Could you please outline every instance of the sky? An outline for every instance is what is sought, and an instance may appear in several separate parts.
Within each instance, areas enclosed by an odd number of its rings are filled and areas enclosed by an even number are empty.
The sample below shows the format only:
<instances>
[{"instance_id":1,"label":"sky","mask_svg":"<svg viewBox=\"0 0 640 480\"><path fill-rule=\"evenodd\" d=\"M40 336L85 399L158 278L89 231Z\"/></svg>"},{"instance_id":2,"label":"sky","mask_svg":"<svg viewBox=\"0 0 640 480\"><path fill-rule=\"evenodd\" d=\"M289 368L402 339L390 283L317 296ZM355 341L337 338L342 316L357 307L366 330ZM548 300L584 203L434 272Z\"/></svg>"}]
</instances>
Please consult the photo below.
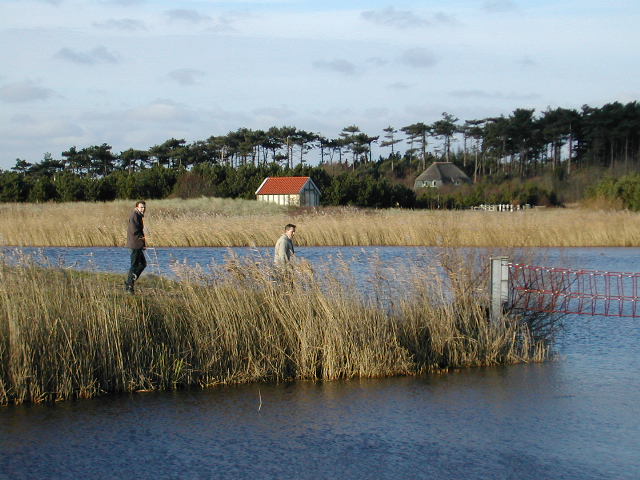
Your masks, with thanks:
<instances>
[{"instance_id":1,"label":"sky","mask_svg":"<svg viewBox=\"0 0 640 480\"><path fill-rule=\"evenodd\" d=\"M334 139L345 126L355 125L370 136L382 135L386 126L398 128L418 122L433 123L446 111L462 121L509 114L516 108L579 108L585 104L596 107L613 101L628 102L640 99L639 33L640 3L636 0L601 1L585 0L414 0L377 1L343 0L166 1L155 0L0 0L0 169L10 169L18 158L35 163L49 153L56 159L72 145L80 148L108 143L116 154L129 148L146 149L173 137L191 142L243 128L266 129L272 126L293 126Z\"/></svg>"}]
</instances>

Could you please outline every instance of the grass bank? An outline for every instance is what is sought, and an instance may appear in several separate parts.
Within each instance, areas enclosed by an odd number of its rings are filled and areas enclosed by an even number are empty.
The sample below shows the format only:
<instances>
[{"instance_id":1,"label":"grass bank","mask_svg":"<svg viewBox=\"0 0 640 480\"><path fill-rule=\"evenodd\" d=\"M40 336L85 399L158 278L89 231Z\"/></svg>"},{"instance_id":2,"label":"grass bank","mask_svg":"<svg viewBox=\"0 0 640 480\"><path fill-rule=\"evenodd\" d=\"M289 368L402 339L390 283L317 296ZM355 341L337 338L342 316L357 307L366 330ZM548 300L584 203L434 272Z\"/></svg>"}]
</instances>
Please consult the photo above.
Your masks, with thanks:
<instances>
[{"instance_id":1,"label":"grass bank","mask_svg":"<svg viewBox=\"0 0 640 480\"><path fill-rule=\"evenodd\" d=\"M580 209L547 209L516 212L375 210L362 210L346 208L288 211L279 207L254 201L204 198L193 200L161 200L149 202L146 223L150 244L157 246L272 246L286 223L298 224L297 244L303 246L368 246L372 245L413 246L544 247L601 246L640 246L640 214L626 211L599 211ZM133 202L116 201L108 203L26 204L0 204L0 244L26 246L124 246L126 226Z\"/></svg>"},{"instance_id":2,"label":"grass bank","mask_svg":"<svg viewBox=\"0 0 640 480\"><path fill-rule=\"evenodd\" d=\"M123 276L80 273L67 270L37 268L30 261L0 260L0 404L50 401L91 397L107 393L209 386L226 383L269 382L405 375L467 367L542 361L548 358L553 325L531 318L513 317L491 324L487 320L485 273L471 271L469 259L443 258L439 271L380 273L366 296L344 285L351 284L349 268L298 266L294 282L277 277L268 261L263 265L250 264L231 259L211 275L196 271L181 271L182 281L176 282L145 276L138 283L139 295L129 296L122 291ZM411 286L402 298L389 294L388 285L401 277Z\"/></svg>"}]
</instances>

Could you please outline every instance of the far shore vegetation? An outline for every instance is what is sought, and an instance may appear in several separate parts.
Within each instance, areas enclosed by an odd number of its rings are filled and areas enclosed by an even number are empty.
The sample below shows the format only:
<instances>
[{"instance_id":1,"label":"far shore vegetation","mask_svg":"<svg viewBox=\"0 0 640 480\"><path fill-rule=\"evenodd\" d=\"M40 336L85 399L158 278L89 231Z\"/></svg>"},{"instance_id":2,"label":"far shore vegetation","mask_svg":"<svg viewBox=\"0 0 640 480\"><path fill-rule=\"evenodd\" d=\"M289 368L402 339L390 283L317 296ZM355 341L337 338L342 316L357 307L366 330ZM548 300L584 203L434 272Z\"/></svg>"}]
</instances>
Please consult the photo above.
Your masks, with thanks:
<instances>
[{"instance_id":1,"label":"far shore vegetation","mask_svg":"<svg viewBox=\"0 0 640 480\"><path fill-rule=\"evenodd\" d=\"M88 398L109 393L208 387L222 384L377 377L443 372L461 368L544 361L552 355L551 345L559 320L538 316L508 315L495 322L488 322L487 272L480 262L443 252L433 270L382 268L367 293L343 286L352 283L349 266L342 263L312 266L302 263L296 267L294 282L287 272L275 270L270 257L261 264L230 258L211 272L184 269L176 271L178 282L145 274L136 286L140 294L128 295L122 290L123 275L87 273L57 267L41 268L27 257L0 255L0 405L46 402L77 398ZM401 295L393 294L388 285L400 281L412 286Z\"/></svg>"},{"instance_id":2,"label":"far shore vegetation","mask_svg":"<svg viewBox=\"0 0 640 480\"><path fill-rule=\"evenodd\" d=\"M431 123L418 122L403 126L389 126L379 132L364 132L356 125L347 126L333 139L289 125L258 130L244 128L189 143L185 139L173 138L144 150L129 148L118 153L107 143L88 146L71 146L59 154L45 153L42 159L15 159L14 167L0 172L0 202L67 202L209 197L255 199L254 193L265 177L300 175L311 177L322 193L321 202L324 207L350 206L364 208L465 209L483 204L503 204L545 206L549 207L594 202L636 210L640 209L640 102L612 102L599 107L584 105L581 109L551 108L539 113L520 107L507 116L462 120L447 112ZM469 185L438 188L414 188L414 180L434 161L454 162L473 182ZM374 159L372 145L378 145L379 157Z\"/></svg>"},{"instance_id":3,"label":"far shore vegetation","mask_svg":"<svg viewBox=\"0 0 640 480\"><path fill-rule=\"evenodd\" d=\"M640 214L627 210L598 210L586 208L542 208L513 212L493 212L461 210L360 209L351 207L324 207L312 209L289 209L252 200L204 198L196 199L170 199L149 201L145 224L149 247L225 247L272 246L286 223L294 223L299 227L295 242L300 246L429 246L450 247L461 246L484 247L640 247ZM135 202L120 200L111 202L40 203L0 203L0 246L106 246L123 247L125 243L126 221Z\"/></svg>"}]
</instances>

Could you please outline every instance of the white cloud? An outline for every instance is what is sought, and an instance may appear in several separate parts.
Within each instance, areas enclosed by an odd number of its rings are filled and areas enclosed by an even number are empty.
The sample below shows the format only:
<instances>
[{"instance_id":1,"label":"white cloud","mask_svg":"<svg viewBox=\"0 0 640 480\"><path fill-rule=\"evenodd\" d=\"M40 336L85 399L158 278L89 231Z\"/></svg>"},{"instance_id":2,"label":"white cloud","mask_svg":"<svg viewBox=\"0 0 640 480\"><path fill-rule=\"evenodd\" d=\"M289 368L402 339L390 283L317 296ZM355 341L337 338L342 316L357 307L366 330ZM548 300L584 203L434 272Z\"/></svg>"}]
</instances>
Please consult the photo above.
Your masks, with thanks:
<instances>
[{"instance_id":1,"label":"white cloud","mask_svg":"<svg viewBox=\"0 0 640 480\"><path fill-rule=\"evenodd\" d=\"M66 140L72 138L76 139L81 137L84 133L84 129L76 123L55 117L36 117L32 115L24 114L18 114L11 117L11 124L19 127L11 131L11 137L29 140L34 140L50 139L51 141Z\"/></svg>"},{"instance_id":2,"label":"white cloud","mask_svg":"<svg viewBox=\"0 0 640 480\"><path fill-rule=\"evenodd\" d=\"M206 31L213 33L225 33L234 32L237 30L233 25L233 19L226 16L221 16L216 19L212 19L211 25L207 27Z\"/></svg>"},{"instance_id":3,"label":"white cloud","mask_svg":"<svg viewBox=\"0 0 640 480\"><path fill-rule=\"evenodd\" d=\"M541 95L534 93L521 93L513 92L507 93L496 91L489 91L474 89L468 90L454 90L449 92L449 95L460 98L469 98L492 99L524 100L522 101L538 99Z\"/></svg>"},{"instance_id":4,"label":"white cloud","mask_svg":"<svg viewBox=\"0 0 640 480\"><path fill-rule=\"evenodd\" d=\"M164 15L167 20L177 28L179 24L186 25L187 28L191 28L195 25L200 25L204 27L206 32L217 33L227 33L235 31L234 22L242 16L238 13L228 12L214 17L192 9L174 9L165 11ZM246 14L245 17L251 16Z\"/></svg>"},{"instance_id":5,"label":"white cloud","mask_svg":"<svg viewBox=\"0 0 640 480\"><path fill-rule=\"evenodd\" d=\"M335 72L346 75L353 75L357 73L357 69L356 65L351 62L347 60L341 59L336 59L328 61L322 60L314 61L313 66L317 69Z\"/></svg>"},{"instance_id":6,"label":"white cloud","mask_svg":"<svg viewBox=\"0 0 640 480\"><path fill-rule=\"evenodd\" d=\"M208 22L212 20L211 16L204 15L195 10L187 9L174 9L172 10L165 11L165 15L172 21L184 21L192 23L197 23Z\"/></svg>"},{"instance_id":7,"label":"white cloud","mask_svg":"<svg viewBox=\"0 0 640 480\"><path fill-rule=\"evenodd\" d=\"M389 60L379 57L370 57L366 59L366 62L371 65L378 67L383 67L389 64Z\"/></svg>"},{"instance_id":8,"label":"white cloud","mask_svg":"<svg viewBox=\"0 0 640 480\"><path fill-rule=\"evenodd\" d=\"M190 123L198 120L198 114L193 110L183 105L168 99L157 99L151 103L130 109L126 111L122 114L125 119L130 121L155 122L159 123L172 122L185 122Z\"/></svg>"},{"instance_id":9,"label":"white cloud","mask_svg":"<svg viewBox=\"0 0 640 480\"><path fill-rule=\"evenodd\" d=\"M409 49L403 52L400 58L400 62L408 66L415 68L429 68L434 66L438 60L436 56L428 49L421 47L417 47L415 48Z\"/></svg>"},{"instance_id":10,"label":"white cloud","mask_svg":"<svg viewBox=\"0 0 640 480\"><path fill-rule=\"evenodd\" d=\"M407 90L412 87L408 84L403 82L395 82L388 85L388 88L396 90Z\"/></svg>"},{"instance_id":11,"label":"white cloud","mask_svg":"<svg viewBox=\"0 0 640 480\"><path fill-rule=\"evenodd\" d=\"M296 112L290 108L284 105L277 107L265 107L254 109L252 113L259 116L266 117L278 120L290 118L296 115Z\"/></svg>"},{"instance_id":12,"label":"white cloud","mask_svg":"<svg viewBox=\"0 0 640 480\"><path fill-rule=\"evenodd\" d=\"M206 75L202 70L184 68L171 71L167 75L172 81L176 82L181 85L186 86L190 86L199 83L199 80Z\"/></svg>"},{"instance_id":13,"label":"white cloud","mask_svg":"<svg viewBox=\"0 0 640 480\"><path fill-rule=\"evenodd\" d=\"M521 58L516 62L519 64L525 67L530 67L539 65L538 64L538 62L526 54L525 56Z\"/></svg>"},{"instance_id":14,"label":"white cloud","mask_svg":"<svg viewBox=\"0 0 640 480\"><path fill-rule=\"evenodd\" d=\"M53 90L38 85L31 80L24 81L6 84L0 87L0 99L8 103L19 103L46 100L57 95Z\"/></svg>"},{"instance_id":15,"label":"white cloud","mask_svg":"<svg viewBox=\"0 0 640 480\"><path fill-rule=\"evenodd\" d=\"M364 115L374 118L379 117L385 117L389 116L390 110L389 108L381 107L372 107L374 108L369 108L364 110Z\"/></svg>"},{"instance_id":16,"label":"white cloud","mask_svg":"<svg viewBox=\"0 0 640 480\"><path fill-rule=\"evenodd\" d=\"M437 12L436 14L435 12L433 19L434 19L434 23L441 24L457 25L459 22L455 16L447 14L443 12Z\"/></svg>"},{"instance_id":17,"label":"white cloud","mask_svg":"<svg viewBox=\"0 0 640 480\"><path fill-rule=\"evenodd\" d=\"M109 19L103 22L94 22L93 25L98 28L104 29L126 31L141 31L148 30L144 22L135 19L127 18L123 18L121 19Z\"/></svg>"},{"instance_id":18,"label":"white cloud","mask_svg":"<svg viewBox=\"0 0 640 480\"><path fill-rule=\"evenodd\" d=\"M362 12L361 17L365 20L373 23L379 25L403 29L408 28L421 27L431 25L430 21L410 11L397 10L392 6L391 6L381 10L371 10Z\"/></svg>"},{"instance_id":19,"label":"white cloud","mask_svg":"<svg viewBox=\"0 0 640 480\"><path fill-rule=\"evenodd\" d=\"M78 51L65 47L61 49L55 54L55 58L61 59L67 61L78 64L91 65L106 63L117 63L119 59L118 55L110 52L103 46L98 46L88 51Z\"/></svg>"},{"instance_id":20,"label":"white cloud","mask_svg":"<svg viewBox=\"0 0 640 480\"><path fill-rule=\"evenodd\" d=\"M459 22L454 15L449 14L442 12L436 12L428 17L416 13L408 10L397 10L392 6L382 9L365 11L361 13L361 18L368 22L378 25L402 30L419 28L442 25L454 25Z\"/></svg>"},{"instance_id":21,"label":"white cloud","mask_svg":"<svg viewBox=\"0 0 640 480\"><path fill-rule=\"evenodd\" d=\"M514 1L510 0L488 0L483 3L482 8L486 11L490 13L498 13L514 11L518 9L518 7Z\"/></svg>"},{"instance_id":22,"label":"white cloud","mask_svg":"<svg viewBox=\"0 0 640 480\"><path fill-rule=\"evenodd\" d=\"M129 6L145 4L146 0L102 0L101 4L102 3L107 4L111 4L121 6Z\"/></svg>"}]
</instances>

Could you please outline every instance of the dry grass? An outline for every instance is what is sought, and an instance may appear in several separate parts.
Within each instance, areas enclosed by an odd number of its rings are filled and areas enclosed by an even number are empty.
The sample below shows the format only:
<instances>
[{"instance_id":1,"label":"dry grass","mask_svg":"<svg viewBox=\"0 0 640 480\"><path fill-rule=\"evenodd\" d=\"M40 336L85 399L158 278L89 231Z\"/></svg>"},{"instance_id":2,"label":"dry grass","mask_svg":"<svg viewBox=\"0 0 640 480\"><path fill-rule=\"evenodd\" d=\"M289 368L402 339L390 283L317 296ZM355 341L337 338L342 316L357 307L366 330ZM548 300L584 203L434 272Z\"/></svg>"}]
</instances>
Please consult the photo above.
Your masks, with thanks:
<instances>
[{"instance_id":1,"label":"dry grass","mask_svg":"<svg viewBox=\"0 0 640 480\"><path fill-rule=\"evenodd\" d=\"M444 258L437 272L380 272L368 297L344 286L350 275L347 267L326 266L315 270L301 264L292 283L291 277L273 270L268 259L264 265L243 263L233 258L212 274L182 270L180 283L145 276L139 283L141 294L131 297L122 292L122 277L38 268L28 261L0 260L0 404L50 401L90 397L110 392L127 392L258 381L311 380L414 374L466 367L541 361L549 356L550 330L533 328L524 318L507 318L491 325L487 320L487 302L483 288L486 278L469 268L469 259ZM402 299L388 291L388 287L400 278L413 286Z\"/></svg>"},{"instance_id":2,"label":"dry grass","mask_svg":"<svg viewBox=\"0 0 640 480\"><path fill-rule=\"evenodd\" d=\"M291 222L298 225L297 244L305 246L368 246L372 245L427 246L536 247L553 246L561 247L580 246L640 246L640 214L624 211L597 211L582 209L545 209L521 212L437 211L328 209L288 212L276 207L253 201L210 199L192 200L162 200L149 202L146 223L150 243L155 246L272 246L285 224ZM0 244L24 246L124 246L126 223L132 207L130 202L117 201L112 203L36 204L0 204Z\"/></svg>"},{"instance_id":3,"label":"dry grass","mask_svg":"<svg viewBox=\"0 0 640 480\"><path fill-rule=\"evenodd\" d=\"M592 210L597 210L609 212L613 212L620 211L624 210L624 203L622 199L618 198L608 198L601 196L586 198L580 201L580 207Z\"/></svg>"}]
</instances>

